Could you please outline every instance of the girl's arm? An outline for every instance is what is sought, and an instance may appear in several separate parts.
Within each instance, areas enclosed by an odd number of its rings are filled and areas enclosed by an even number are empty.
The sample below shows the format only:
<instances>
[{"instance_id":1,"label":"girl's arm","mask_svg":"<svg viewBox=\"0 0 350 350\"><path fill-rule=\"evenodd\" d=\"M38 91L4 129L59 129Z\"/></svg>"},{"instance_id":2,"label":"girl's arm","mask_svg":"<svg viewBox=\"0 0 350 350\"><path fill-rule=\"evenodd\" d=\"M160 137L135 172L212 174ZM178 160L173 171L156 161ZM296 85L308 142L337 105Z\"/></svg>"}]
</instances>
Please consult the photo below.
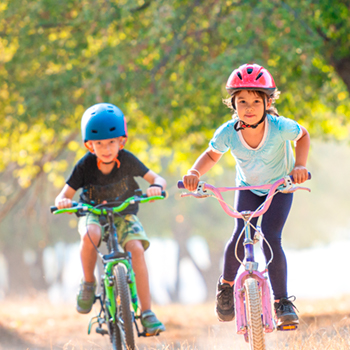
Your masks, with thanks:
<instances>
[{"instance_id":1,"label":"girl's arm","mask_svg":"<svg viewBox=\"0 0 350 350\"><path fill-rule=\"evenodd\" d=\"M164 191L166 187L166 180L151 170L149 170L144 176L143 178L152 185L155 185L149 187L146 192L147 196L160 196L163 189Z\"/></svg>"},{"instance_id":2,"label":"girl's arm","mask_svg":"<svg viewBox=\"0 0 350 350\"><path fill-rule=\"evenodd\" d=\"M305 182L308 178L308 171L306 166L308 155L310 144L310 137L308 132L305 128L301 126L302 134L301 138L296 141L295 146L295 165L290 175L292 175L295 183L301 183Z\"/></svg>"},{"instance_id":3,"label":"girl's arm","mask_svg":"<svg viewBox=\"0 0 350 350\"><path fill-rule=\"evenodd\" d=\"M187 190L192 191L196 190L199 180L200 176L205 174L208 171L218 162L222 155L222 154L217 153L208 148L196 161L193 166L188 172L187 175L183 176L183 181L184 185Z\"/></svg>"},{"instance_id":4,"label":"girl's arm","mask_svg":"<svg viewBox=\"0 0 350 350\"><path fill-rule=\"evenodd\" d=\"M72 199L76 191L71 187L67 184L66 184L55 200L55 204L59 209L66 208L70 208L72 205Z\"/></svg>"}]
</instances>

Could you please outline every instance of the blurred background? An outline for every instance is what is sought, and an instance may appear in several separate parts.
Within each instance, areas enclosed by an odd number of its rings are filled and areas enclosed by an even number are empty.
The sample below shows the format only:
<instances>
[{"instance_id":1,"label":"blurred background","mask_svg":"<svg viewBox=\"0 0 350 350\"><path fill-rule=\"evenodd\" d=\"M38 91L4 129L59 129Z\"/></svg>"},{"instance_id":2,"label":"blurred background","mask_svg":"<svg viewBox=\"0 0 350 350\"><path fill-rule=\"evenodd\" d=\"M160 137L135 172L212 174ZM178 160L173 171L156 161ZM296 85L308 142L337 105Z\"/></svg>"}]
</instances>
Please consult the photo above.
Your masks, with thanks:
<instances>
[{"instance_id":1,"label":"blurred background","mask_svg":"<svg viewBox=\"0 0 350 350\"><path fill-rule=\"evenodd\" d=\"M139 216L151 240L151 246L147 253L153 299L156 304L213 302L217 278L220 274L224 247L235 225L214 199L180 198L176 183L204 150L216 129L231 118L231 113L221 101L226 98L225 83L232 70L247 62L260 64L270 71L281 93L276 105L280 115L296 120L310 131L312 142L308 165L313 177L306 185L312 189L311 193L297 192L283 236L289 267L289 291L301 298L325 298L350 294L350 285L343 275L349 263L350 245L350 207L348 184L350 169L349 133L350 129L350 8L348 2L340 0L205 1L89 0L35 1L1 0L0 8L0 298L46 293L52 303L73 302L81 274L76 216L70 215L53 216L49 210L75 163L85 153L80 134L80 121L84 110L95 103L108 102L118 105L127 117L129 136L126 148L136 154L144 163L167 179L169 199L140 206ZM230 186L235 183L234 159L229 153L202 179L215 185ZM147 185L141 178L138 183L144 190ZM233 194L226 197L232 203Z\"/></svg>"}]
</instances>

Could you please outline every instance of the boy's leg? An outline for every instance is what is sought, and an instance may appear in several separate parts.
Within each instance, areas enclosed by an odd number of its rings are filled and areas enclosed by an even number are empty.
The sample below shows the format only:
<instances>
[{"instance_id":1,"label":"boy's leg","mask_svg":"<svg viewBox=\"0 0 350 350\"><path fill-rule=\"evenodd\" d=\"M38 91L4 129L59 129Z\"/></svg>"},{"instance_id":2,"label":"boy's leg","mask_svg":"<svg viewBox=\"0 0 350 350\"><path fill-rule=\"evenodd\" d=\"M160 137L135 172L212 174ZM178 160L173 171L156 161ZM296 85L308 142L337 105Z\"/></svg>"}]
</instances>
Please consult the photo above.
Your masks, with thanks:
<instances>
[{"instance_id":1,"label":"boy's leg","mask_svg":"<svg viewBox=\"0 0 350 350\"><path fill-rule=\"evenodd\" d=\"M94 273L97 257L97 252L94 246L98 246L100 241L101 235L101 229L99 225L94 223L90 224L87 224L85 219L83 224L80 223L79 231L81 235L80 254L83 271L83 277L77 297L77 311L85 314L90 312L92 308L95 298L96 283Z\"/></svg>"},{"instance_id":2,"label":"boy's leg","mask_svg":"<svg viewBox=\"0 0 350 350\"><path fill-rule=\"evenodd\" d=\"M98 247L101 237L101 229L99 225L93 224L89 224L86 228L85 232L81 233L80 255L83 269L84 281L90 283L95 281L94 271L97 259L97 252L95 246Z\"/></svg>"},{"instance_id":3,"label":"boy's leg","mask_svg":"<svg viewBox=\"0 0 350 350\"><path fill-rule=\"evenodd\" d=\"M127 242L125 246L125 250L131 252L132 256L132 264L135 275L137 291L141 306L141 310L147 310L151 308L151 298L149 285L148 270L146 264L144 253L144 249L141 241L137 240L132 240Z\"/></svg>"},{"instance_id":4,"label":"boy's leg","mask_svg":"<svg viewBox=\"0 0 350 350\"><path fill-rule=\"evenodd\" d=\"M142 242L139 240L129 240L125 245L125 250L131 252L132 256L132 264L135 275L136 285L137 289L138 297L140 301L142 313L141 316L141 322L147 335L155 335L165 330L164 325L158 320L156 316L151 310L151 297L149 285L148 272L144 254L144 248Z\"/></svg>"},{"instance_id":5,"label":"boy's leg","mask_svg":"<svg viewBox=\"0 0 350 350\"><path fill-rule=\"evenodd\" d=\"M115 223L116 224L121 244L126 251L130 251L132 255L132 264L135 274L136 284L138 295L140 301L142 313L141 316L141 322L147 335L154 335L166 330L164 326L157 318L151 310L151 299L148 275L148 271L145 259L144 252L149 246L149 241L140 221L135 215L127 215L123 218L118 218Z\"/></svg>"}]
</instances>

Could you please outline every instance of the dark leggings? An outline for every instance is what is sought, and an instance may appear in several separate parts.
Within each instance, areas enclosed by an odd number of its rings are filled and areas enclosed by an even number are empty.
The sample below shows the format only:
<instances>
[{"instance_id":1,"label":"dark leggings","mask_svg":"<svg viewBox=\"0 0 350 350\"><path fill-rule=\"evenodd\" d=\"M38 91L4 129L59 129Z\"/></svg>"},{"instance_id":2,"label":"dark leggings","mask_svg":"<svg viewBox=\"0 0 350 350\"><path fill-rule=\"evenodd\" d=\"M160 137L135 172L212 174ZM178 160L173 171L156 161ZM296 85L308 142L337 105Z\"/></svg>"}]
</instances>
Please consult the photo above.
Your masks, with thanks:
<instances>
[{"instance_id":1,"label":"dark leggings","mask_svg":"<svg viewBox=\"0 0 350 350\"><path fill-rule=\"evenodd\" d=\"M285 255L281 245L282 230L288 216L292 203L293 197L292 193L285 194L281 193L277 193L273 198L272 202L268 210L263 216L261 226L263 232L273 251L274 257L269 267L269 276L275 299L279 299L287 296L287 264ZM242 230L244 224L242 219L235 219L235 229L231 238L228 242L225 248L224 257L223 278L228 281L234 281L240 265L235 256L235 247L238 237ZM235 208L239 211L248 210L256 210L265 200L267 196L259 196L248 190L236 192ZM244 250L243 246L244 232L237 247L238 256L242 261L244 258ZM267 262L271 256L270 250L264 241L263 251ZM255 227L257 223L257 218L250 220Z\"/></svg>"}]
</instances>

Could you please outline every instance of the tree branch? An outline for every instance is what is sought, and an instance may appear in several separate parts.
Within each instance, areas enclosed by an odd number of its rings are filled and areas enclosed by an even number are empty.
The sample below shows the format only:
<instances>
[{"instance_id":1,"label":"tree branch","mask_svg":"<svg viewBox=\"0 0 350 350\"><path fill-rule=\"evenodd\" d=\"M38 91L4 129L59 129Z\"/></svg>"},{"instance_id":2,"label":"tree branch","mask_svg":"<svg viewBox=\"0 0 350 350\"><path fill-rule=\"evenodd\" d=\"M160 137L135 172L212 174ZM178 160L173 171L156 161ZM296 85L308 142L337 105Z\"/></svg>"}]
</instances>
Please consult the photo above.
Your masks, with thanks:
<instances>
[{"instance_id":1,"label":"tree branch","mask_svg":"<svg viewBox=\"0 0 350 350\"><path fill-rule=\"evenodd\" d=\"M44 163L48 161L52 161L58 158L63 152L66 148L69 142L75 139L79 132L75 132L69 135L69 136L64 142L56 153L49 156L48 158L44 160L44 157L39 161L34 164L34 166L39 166L40 169L33 180L33 182L35 182L43 172L43 167ZM0 215L0 224L2 221L6 216L20 201L26 194L29 190L32 187L30 186L26 188L21 188L13 198L8 202L6 204L1 210Z\"/></svg>"}]
</instances>

